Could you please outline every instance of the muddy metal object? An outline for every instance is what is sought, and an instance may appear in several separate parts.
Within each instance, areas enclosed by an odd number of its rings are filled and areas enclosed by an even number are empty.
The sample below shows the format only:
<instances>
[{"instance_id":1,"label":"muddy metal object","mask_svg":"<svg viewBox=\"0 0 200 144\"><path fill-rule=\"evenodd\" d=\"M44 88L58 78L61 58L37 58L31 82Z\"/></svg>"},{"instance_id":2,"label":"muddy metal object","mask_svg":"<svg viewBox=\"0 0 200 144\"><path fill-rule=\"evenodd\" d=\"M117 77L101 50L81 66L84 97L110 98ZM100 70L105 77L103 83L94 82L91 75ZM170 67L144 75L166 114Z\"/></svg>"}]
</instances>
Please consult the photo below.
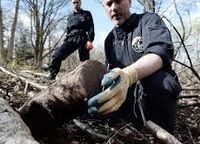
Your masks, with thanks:
<instances>
[{"instance_id":1,"label":"muddy metal object","mask_svg":"<svg viewBox=\"0 0 200 144\"><path fill-rule=\"evenodd\" d=\"M0 143L3 144L38 144L38 142L36 142L32 136L30 131L21 118L18 113L13 110L9 105L7 101L0 97Z\"/></svg>"},{"instance_id":2,"label":"muddy metal object","mask_svg":"<svg viewBox=\"0 0 200 144\"><path fill-rule=\"evenodd\" d=\"M20 114L25 123L28 125L33 134L33 135L42 134L52 130L56 127L60 125L73 119L74 118L87 112L87 99L88 99L101 91L101 80L105 73L106 69L104 65L97 61L87 60L77 67L76 69L60 78L60 79L41 92L23 105L20 109Z\"/></svg>"}]
</instances>

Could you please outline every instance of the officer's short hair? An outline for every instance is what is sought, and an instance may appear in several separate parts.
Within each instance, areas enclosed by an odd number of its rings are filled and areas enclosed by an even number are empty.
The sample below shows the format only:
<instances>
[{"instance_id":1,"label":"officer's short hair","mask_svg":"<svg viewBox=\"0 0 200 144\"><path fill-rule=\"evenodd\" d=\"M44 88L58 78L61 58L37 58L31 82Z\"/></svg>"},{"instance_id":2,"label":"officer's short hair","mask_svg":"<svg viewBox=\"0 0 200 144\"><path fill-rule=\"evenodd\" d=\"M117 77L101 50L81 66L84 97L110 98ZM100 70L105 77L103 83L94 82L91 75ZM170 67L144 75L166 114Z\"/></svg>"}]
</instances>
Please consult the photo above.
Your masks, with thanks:
<instances>
[{"instance_id":1,"label":"officer's short hair","mask_svg":"<svg viewBox=\"0 0 200 144\"><path fill-rule=\"evenodd\" d=\"M81 0L78 1L81 3Z\"/></svg>"}]
</instances>

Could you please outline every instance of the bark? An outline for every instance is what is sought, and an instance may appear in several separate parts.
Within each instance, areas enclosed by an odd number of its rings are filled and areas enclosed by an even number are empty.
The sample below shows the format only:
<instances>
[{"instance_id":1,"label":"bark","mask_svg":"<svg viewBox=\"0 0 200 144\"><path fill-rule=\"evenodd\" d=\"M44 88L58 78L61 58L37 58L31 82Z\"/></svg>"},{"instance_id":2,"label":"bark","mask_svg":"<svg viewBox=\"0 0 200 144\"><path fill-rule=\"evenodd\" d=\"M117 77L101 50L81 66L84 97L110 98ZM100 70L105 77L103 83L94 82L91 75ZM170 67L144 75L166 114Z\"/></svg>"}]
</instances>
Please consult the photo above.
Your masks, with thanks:
<instances>
[{"instance_id":1,"label":"bark","mask_svg":"<svg viewBox=\"0 0 200 144\"><path fill-rule=\"evenodd\" d=\"M144 8L144 12L155 12L155 0L137 0Z\"/></svg>"},{"instance_id":2,"label":"bark","mask_svg":"<svg viewBox=\"0 0 200 144\"><path fill-rule=\"evenodd\" d=\"M155 12L155 1L153 0L145 0L144 3L145 10L149 12Z\"/></svg>"},{"instance_id":3,"label":"bark","mask_svg":"<svg viewBox=\"0 0 200 144\"><path fill-rule=\"evenodd\" d=\"M23 121L20 117L18 113L14 111L4 99L0 98L0 143L3 144L38 144L38 142L36 142L32 136L30 131Z\"/></svg>"},{"instance_id":4,"label":"bark","mask_svg":"<svg viewBox=\"0 0 200 144\"><path fill-rule=\"evenodd\" d=\"M179 141L172 135L165 130L163 129L159 126L153 122L149 120L149 121L146 122L146 126L149 131L155 136L156 136L157 139L161 142L167 144L181 144L181 142Z\"/></svg>"},{"instance_id":5,"label":"bark","mask_svg":"<svg viewBox=\"0 0 200 144\"><path fill-rule=\"evenodd\" d=\"M20 0L16 0L15 11L14 17L11 30L11 34L8 46L7 56L7 60L10 60L8 61L12 60L13 56L14 44L15 34L16 28L18 17L19 6Z\"/></svg>"},{"instance_id":6,"label":"bark","mask_svg":"<svg viewBox=\"0 0 200 144\"><path fill-rule=\"evenodd\" d=\"M0 58L3 58L4 42L3 39L3 15L2 12L3 14L1 4L1 0L0 1Z\"/></svg>"},{"instance_id":7,"label":"bark","mask_svg":"<svg viewBox=\"0 0 200 144\"><path fill-rule=\"evenodd\" d=\"M74 118L88 112L87 111L87 99L91 97L100 92L102 88L100 83L102 78L105 73L106 69L100 62L88 60L83 63L79 66L73 71L65 75L56 82L52 84L47 88L27 102L20 108L20 112L21 116L25 122L29 127L35 136L43 134L52 130L58 126L63 124L64 122L68 122Z\"/></svg>"},{"instance_id":8,"label":"bark","mask_svg":"<svg viewBox=\"0 0 200 144\"><path fill-rule=\"evenodd\" d=\"M30 12L31 38L31 42L34 49L34 53L35 55L34 60L34 64L38 67L36 68L41 69L42 67L42 62L44 58L44 50L47 40L51 33L55 30L57 26L61 21L65 19L66 15L65 16L61 15L59 15L62 10L66 5L69 1L70 0L49 1L45 0L41 1L37 0L24 0L24 4L27 5L28 9Z\"/></svg>"}]
</instances>

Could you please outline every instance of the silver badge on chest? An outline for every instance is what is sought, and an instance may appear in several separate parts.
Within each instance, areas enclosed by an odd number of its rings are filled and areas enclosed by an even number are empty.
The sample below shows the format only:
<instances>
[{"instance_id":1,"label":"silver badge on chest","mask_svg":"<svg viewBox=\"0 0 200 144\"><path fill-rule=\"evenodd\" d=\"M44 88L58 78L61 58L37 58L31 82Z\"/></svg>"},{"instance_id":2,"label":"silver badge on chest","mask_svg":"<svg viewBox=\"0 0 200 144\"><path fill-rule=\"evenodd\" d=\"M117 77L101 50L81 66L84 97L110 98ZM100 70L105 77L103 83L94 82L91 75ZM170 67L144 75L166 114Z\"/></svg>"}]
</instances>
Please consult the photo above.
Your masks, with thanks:
<instances>
[{"instance_id":1,"label":"silver badge on chest","mask_svg":"<svg viewBox=\"0 0 200 144\"><path fill-rule=\"evenodd\" d=\"M143 45L143 41L142 38L143 37L137 36L133 38L132 43L132 47L134 51L140 53L144 51Z\"/></svg>"},{"instance_id":2,"label":"silver badge on chest","mask_svg":"<svg viewBox=\"0 0 200 144\"><path fill-rule=\"evenodd\" d=\"M80 19L81 23L82 22L86 21L84 16L81 16Z\"/></svg>"}]
</instances>

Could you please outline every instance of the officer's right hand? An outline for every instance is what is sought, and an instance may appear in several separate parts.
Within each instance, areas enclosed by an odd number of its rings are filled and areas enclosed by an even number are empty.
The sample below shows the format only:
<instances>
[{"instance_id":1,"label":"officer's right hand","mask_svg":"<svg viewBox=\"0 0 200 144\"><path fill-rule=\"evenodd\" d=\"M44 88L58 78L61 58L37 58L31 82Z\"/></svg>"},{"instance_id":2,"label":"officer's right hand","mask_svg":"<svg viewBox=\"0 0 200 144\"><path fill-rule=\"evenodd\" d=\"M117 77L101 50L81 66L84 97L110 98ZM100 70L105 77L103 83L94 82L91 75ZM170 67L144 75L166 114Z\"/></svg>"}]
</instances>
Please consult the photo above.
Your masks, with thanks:
<instances>
[{"instance_id":1,"label":"officer's right hand","mask_svg":"<svg viewBox=\"0 0 200 144\"><path fill-rule=\"evenodd\" d=\"M125 69L116 68L112 70L107 74L105 76L102 80L102 86L104 87L108 87L106 90L89 99L88 103L89 109L88 107L88 112L93 115L96 114L104 115L115 111L121 106L124 101L125 101L128 89L131 84L136 82L138 78L137 73L135 70L130 71L126 69Z\"/></svg>"},{"instance_id":2,"label":"officer's right hand","mask_svg":"<svg viewBox=\"0 0 200 144\"><path fill-rule=\"evenodd\" d=\"M91 41L87 41L86 45L85 46L87 50L92 50L93 49L93 45Z\"/></svg>"}]
</instances>

